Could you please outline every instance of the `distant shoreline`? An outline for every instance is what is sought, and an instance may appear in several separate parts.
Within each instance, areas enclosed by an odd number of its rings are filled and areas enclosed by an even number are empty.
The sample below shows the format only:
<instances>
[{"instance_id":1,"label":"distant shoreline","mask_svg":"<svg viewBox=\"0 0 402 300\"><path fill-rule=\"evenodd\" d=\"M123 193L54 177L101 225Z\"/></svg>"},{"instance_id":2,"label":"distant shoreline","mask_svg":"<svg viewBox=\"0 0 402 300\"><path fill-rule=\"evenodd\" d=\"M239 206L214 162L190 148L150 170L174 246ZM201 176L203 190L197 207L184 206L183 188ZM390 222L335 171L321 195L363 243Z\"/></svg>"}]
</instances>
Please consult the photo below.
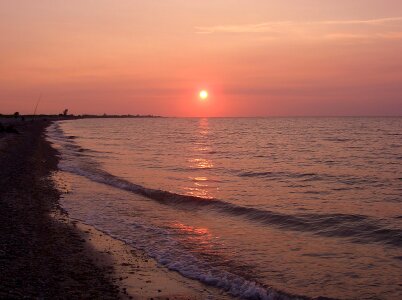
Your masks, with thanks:
<instances>
[{"instance_id":1,"label":"distant shoreline","mask_svg":"<svg viewBox=\"0 0 402 300\"><path fill-rule=\"evenodd\" d=\"M189 117L181 116L170 116L148 115L97 115L86 114L78 115L50 115L46 114L32 115L20 115L17 117L12 114L0 114L0 122L6 122L13 121L12 122L24 120L26 121L37 120L45 120L54 121L67 120L90 119L135 119L158 118L171 118L198 119L202 118L211 119L263 119L267 118L278 119L286 118L293 119L328 118L332 119L341 118L374 118L402 118L402 115L389 115L381 116L383 115L353 116L354 115L348 116L291 116L205 116L187 116Z\"/></svg>"},{"instance_id":2,"label":"distant shoreline","mask_svg":"<svg viewBox=\"0 0 402 300\"><path fill-rule=\"evenodd\" d=\"M32 115L19 115L21 114L16 115L12 114L10 115L6 115L0 114L0 122L3 118L8 120L12 119L19 120L23 119L28 120L38 119L57 120L83 119L94 118L100 119L105 118L164 118L163 116L151 115L130 115L132 114L124 115L93 115L89 114L75 115L61 115L63 114L57 115L46 114Z\"/></svg>"}]
</instances>

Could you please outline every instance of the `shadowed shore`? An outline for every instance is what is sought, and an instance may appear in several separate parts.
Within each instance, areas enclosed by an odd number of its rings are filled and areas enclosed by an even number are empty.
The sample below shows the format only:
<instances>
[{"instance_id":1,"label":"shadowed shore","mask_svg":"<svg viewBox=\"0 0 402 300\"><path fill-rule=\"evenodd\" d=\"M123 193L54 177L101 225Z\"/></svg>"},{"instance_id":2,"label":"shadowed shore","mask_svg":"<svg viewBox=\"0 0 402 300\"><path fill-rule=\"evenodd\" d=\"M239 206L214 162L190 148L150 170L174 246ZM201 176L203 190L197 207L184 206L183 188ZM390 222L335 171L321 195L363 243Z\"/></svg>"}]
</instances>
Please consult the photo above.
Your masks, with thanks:
<instances>
[{"instance_id":1,"label":"shadowed shore","mask_svg":"<svg viewBox=\"0 0 402 300\"><path fill-rule=\"evenodd\" d=\"M60 222L50 216L51 212L58 207L59 192L54 188L53 183L49 176L57 167L57 154L43 138L44 129L49 123L38 121L16 127L20 134L0 135L0 299L22 298L69 299L101 299L115 299L119 297L119 289L106 274L105 270L95 264L91 259L84 247L84 242L78 231L68 224Z\"/></svg>"}]
</instances>

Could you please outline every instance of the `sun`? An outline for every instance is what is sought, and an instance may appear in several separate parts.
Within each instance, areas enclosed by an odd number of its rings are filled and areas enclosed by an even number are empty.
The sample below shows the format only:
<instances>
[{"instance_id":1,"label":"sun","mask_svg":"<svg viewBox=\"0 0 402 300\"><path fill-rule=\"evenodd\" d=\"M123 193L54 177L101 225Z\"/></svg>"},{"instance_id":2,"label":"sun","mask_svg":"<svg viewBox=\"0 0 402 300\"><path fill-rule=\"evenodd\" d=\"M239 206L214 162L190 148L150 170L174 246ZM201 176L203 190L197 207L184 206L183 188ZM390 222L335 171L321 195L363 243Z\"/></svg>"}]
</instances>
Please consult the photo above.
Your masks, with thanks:
<instances>
[{"instance_id":1,"label":"sun","mask_svg":"<svg viewBox=\"0 0 402 300\"><path fill-rule=\"evenodd\" d=\"M206 100L208 97L208 92L206 90L202 90L199 92L199 96L201 100Z\"/></svg>"}]
</instances>

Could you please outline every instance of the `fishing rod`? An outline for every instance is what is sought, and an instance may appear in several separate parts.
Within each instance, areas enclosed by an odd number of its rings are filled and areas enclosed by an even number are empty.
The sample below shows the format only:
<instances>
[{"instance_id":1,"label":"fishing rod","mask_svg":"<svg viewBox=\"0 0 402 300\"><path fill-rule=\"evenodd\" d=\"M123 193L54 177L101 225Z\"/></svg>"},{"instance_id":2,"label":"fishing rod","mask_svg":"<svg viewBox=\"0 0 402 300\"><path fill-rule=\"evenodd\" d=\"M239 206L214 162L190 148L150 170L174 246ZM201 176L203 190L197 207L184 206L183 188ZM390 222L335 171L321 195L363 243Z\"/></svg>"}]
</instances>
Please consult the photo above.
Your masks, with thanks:
<instances>
[{"instance_id":1,"label":"fishing rod","mask_svg":"<svg viewBox=\"0 0 402 300\"><path fill-rule=\"evenodd\" d=\"M33 118L34 120L37 110L38 107L42 97L42 93L41 92L38 98L38 100L35 107L33 115Z\"/></svg>"}]
</instances>

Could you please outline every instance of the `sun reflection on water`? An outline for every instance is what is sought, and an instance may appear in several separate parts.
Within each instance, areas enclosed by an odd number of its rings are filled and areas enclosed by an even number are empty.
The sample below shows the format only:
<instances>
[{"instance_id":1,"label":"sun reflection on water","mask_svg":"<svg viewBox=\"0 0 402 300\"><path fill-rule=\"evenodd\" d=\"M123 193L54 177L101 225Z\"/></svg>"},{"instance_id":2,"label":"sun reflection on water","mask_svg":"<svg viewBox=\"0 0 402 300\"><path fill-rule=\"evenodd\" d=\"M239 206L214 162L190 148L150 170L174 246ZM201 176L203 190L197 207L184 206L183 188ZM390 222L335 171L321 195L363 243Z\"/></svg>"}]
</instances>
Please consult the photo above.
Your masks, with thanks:
<instances>
[{"instance_id":1,"label":"sun reflection on water","mask_svg":"<svg viewBox=\"0 0 402 300\"><path fill-rule=\"evenodd\" d=\"M211 160L210 160L206 158L191 158L193 159L189 159L190 164L191 163L190 167L192 168L201 169L210 169L214 167L214 165Z\"/></svg>"},{"instance_id":2,"label":"sun reflection on water","mask_svg":"<svg viewBox=\"0 0 402 300\"><path fill-rule=\"evenodd\" d=\"M209 128L208 119L206 118L204 118L199 120L199 124L198 129L199 127L199 134L202 136L208 135L209 133Z\"/></svg>"},{"instance_id":3,"label":"sun reflection on water","mask_svg":"<svg viewBox=\"0 0 402 300\"><path fill-rule=\"evenodd\" d=\"M197 235L205 235L212 236L207 228L197 228L192 226L186 225L182 223L175 223L171 226L174 228L187 233Z\"/></svg>"},{"instance_id":4,"label":"sun reflection on water","mask_svg":"<svg viewBox=\"0 0 402 300\"><path fill-rule=\"evenodd\" d=\"M218 189L214 186L211 186L210 179L208 175L207 171L214 168L214 164L212 160L208 157L208 153L212 151L209 138L210 130L208 121L207 117L199 120L198 125L198 131L195 132L195 142L193 143L192 152L195 157L190 157L187 161L191 169L197 170L199 173L192 177L188 177L190 181L189 186L183 188L188 195L210 199L214 197L211 193L211 189Z\"/></svg>"},{"instance_id":5,"label":"sun reflection on water","mask_svg":"<svg viewBox=\"0 0 402 300\"><path fill-rule=\"evenodd\" d=\"M173 223L171 226L172 228L178 231L178 233L184 237L186 242L195 243L197 244L197 248L200 250L207 251L211 249L212 247L212 242L213 236L208 229L209 228L195 227L177 222L178 223Z\"/></svg>"}]
</instances>

